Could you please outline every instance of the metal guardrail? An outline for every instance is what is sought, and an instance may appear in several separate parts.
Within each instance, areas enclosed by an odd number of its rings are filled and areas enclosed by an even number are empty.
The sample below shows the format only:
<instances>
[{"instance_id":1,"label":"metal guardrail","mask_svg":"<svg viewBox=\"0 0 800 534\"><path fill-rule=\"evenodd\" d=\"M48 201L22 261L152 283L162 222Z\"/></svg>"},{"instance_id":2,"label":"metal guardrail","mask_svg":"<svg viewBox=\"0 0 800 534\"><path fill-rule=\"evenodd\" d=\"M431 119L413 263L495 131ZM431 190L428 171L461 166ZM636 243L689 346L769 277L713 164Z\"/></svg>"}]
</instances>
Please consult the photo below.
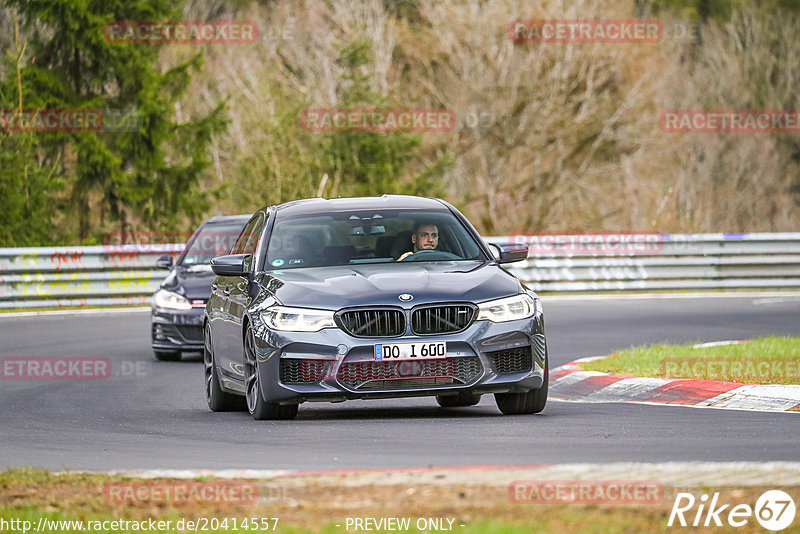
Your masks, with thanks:
<instances>
[{"instance_id":1,"label":"metal guardrail","mask_svg":"<svg viewBox=\"0 0 800 534\"><path fill-rule=\"evenodd\" d=\"M749 234L622 234L512 236L494 239L529 243L530 251L527 261L509 265L508 269L538 292L576 292L634 290L763 289L800 289L800 233L753 233Z\"/></svg>"},{"instance_id":2,"label":"metal guardrail","mask_svg":"<svg viewBox=\"0 0 800 534\"><path fill-rule=\"evenodd\" d=\"M579 292L633 290L678 290L751 288L768 289L800 289L800 233L708 234L607 234L548 235L521 235L484 238L488 242L524 242L530 246L530 254L526 261L508 265L509 270L537 292ZM179 255L183 248L182 244L76 247L10 248L0 249L0 310L120 305L146 305L168 272L155 266L155 260L165 254Z\"/></svg>"},{"instance_id":3,"label":"metal guardrail","mask_svg":"<svg viewBox=\"0 0 800 534\"><path fill-rule=\"evenodd\" d=\"M177 257L184 248L184 244L161 244L157 245L139 245L68 247L0 248L0 309L35 308L55 308L85 306L115 306L124 305L137 306L149 304L150 298L169 272L155 266L156 259L166 254Z\"/></svg>"}]
</instances>

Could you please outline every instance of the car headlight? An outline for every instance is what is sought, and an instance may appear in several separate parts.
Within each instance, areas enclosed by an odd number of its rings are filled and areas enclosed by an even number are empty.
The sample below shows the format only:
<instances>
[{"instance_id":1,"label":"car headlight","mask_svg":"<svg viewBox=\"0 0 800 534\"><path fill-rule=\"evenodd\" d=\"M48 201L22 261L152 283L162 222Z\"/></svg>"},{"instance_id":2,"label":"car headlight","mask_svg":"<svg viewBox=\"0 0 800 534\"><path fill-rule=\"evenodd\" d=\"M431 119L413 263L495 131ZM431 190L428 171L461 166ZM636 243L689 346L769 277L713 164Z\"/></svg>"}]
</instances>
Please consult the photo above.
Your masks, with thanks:
<instances>
[{"instance_id":1,"label":"car headlight","mask_svg":"<svg viewBox=\"0 0 800 534\"><path fill-rule=\"evenodd\" d=\"M154 295L154 303L156 307L177 310L191 310L192 308L190 301L183 296L174 292L163 289L159 289Z\"/></svg>"},{"instance_id":2,"label":"car headlight","mask_svg":"<svg viewBox=\"0 0 800 534\"><path fill-rule=\"evenodd\" d=\"M512 297L508 297L479 304L479 314L477 320L489 320L493 322L504 322L523 319L530 317L537 311L537 301L528 294L521 294Z\"/></svg>"},{"instance_id":3,"label":"car headlight","mask_svg":"<svg viewBox=\"0 0 800 534\"><path fill-rule=\"evenodd\" d=\"M326 310L321 310L301 308L293 308L281 306L272 306L264 311L261 315L262 319L267 326L272 329L282 331L309 332L315 332L324 328L335 327L333 316L334 312Z\"/></svg>"}]
</instances>

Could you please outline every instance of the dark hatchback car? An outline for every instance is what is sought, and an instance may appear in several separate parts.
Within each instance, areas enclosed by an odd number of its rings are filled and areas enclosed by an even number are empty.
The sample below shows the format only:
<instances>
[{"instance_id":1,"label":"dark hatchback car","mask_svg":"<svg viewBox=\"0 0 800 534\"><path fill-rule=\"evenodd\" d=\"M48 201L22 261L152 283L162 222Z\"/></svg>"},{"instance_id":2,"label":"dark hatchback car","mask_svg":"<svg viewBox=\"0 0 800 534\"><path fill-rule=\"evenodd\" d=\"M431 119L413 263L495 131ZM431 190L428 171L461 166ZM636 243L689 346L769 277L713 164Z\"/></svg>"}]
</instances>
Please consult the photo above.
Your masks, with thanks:
<instances>
[{"instance_id":1,"label":"dark hatchback car","mask_svg":"<svg viewBox=\"0 0 800 534\"><path fill-rule=\"evenodd\" d=\"M251 215L213 217L204 222L189 239L185 248L174 264L172 256L162 256L156 264L171 271L152 298L151 325L151 344L156 359L164 361L178 361L183 351L203 351L203 312L211 291L211 284L215 276L210 267L210 261L213 257L228 253Z\"/></svg>"},{"instance_id":2,"label":"dark hatchback car","mask_svg":"<svg viewBox=\"0 0 800 534\"><path fill-rule=\"evenodd\" d=\"M217 275L204 316L204 349L206 396L211 411L247 409L255 419L290 419L296 415L299 402L434 396L443 408L476 405L482 394L492 393L503 414L540 413L547 401L548 365L541 301L499 265L527 258L527 245L486 244L462 214L443 200L405 196L384 196L371 198L307 199L261 209L247 224L230 255L214 258L210 264Z\"/></svg>"}]
</instances>

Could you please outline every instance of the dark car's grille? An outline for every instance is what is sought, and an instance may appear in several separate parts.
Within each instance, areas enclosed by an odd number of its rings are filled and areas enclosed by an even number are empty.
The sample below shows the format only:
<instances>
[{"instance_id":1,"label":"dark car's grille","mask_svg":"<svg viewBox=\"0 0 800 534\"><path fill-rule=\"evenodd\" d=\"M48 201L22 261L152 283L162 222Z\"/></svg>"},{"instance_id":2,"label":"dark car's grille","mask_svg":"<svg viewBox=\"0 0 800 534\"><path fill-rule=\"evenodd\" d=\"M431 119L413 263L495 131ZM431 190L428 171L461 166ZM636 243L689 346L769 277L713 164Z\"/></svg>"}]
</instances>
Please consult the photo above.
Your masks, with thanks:
<instances>
[{"instance_id":1,"label":"dark car's grille","mask_svg":"<svg viewBox=\"0 0 800 534\"><path fill-rule=\"evenodd\" d=\"M415 360L346 362L340 366L337 377L340 383L351 390L393 390L431 388L468 384L478 378L482 373L482 366L478 357L459 357L431 360L413 361Z\"/></svg>"},{"instance_id":2,"label":"dark car's grille","mask_svg":"<svg viewBox=\"0 0 800 534\"><path fill-rule=\"evenodd\" d=\"M193 342L203 342L203 330L201 326L185 325L177 325L176 328L178 332L186 341Z\"/></svg>"},{"instance_id":3,"label":"dark car's grille","mask_svg":"<svg viewBox=\"0 0 800 534\"><path fill-rule=\"evenodd\" d=\"M396 309L366 309L341 312L338 316L340 325L348 334L358 337L394 337L403 334L405 330L405 316L402 310Z\"/></svg>"},{"instance_id":4,"label":"dark car's grille","mask_svg":"<svg viewBox=\"0 0 800 534\"><path fill-rule=\"evenodd\" d=\"M331 361L323 360L289 358L285 358L280 360L280 382L287 384L297 384L318 382L322 380L330 367Z\"/></svg>"},{"instance_id":5,"label":"dark car's grille","mask_svg":"<svg viewBox=\"0 0 800 534\"><path fill-rule=\"evenodd\" d=\"M169 342L173 344L198 344L203 342L203 331L201 326L180 325L155 323L152 326L152 338L154 342Z\"/></svg>"},{"instance_id":6,"label":"dark car's grille","mask_svg":"<svg viewBox=\"0 0 800 534\"><path fill-rule=\"evenodd\" d=\"M475 315L476 310L473 306L465 305L440 305L436 306L428 306L416 309L412 315L412 331L416 334L421 335L451 333L458 332L470 325Z\"/></svg>"},{"instance_id":7,"label":"dark car's grille","mask_svg":"<svg viewBox=\"0 0 800 534\"><path fill-rule=\"evenodd\" d=\"M491 360L497 373L501 374L518 373L531 371L533 362L530 346L526 346L507 350L491 352L487 353Z\"/></svg>"}]
</instances>

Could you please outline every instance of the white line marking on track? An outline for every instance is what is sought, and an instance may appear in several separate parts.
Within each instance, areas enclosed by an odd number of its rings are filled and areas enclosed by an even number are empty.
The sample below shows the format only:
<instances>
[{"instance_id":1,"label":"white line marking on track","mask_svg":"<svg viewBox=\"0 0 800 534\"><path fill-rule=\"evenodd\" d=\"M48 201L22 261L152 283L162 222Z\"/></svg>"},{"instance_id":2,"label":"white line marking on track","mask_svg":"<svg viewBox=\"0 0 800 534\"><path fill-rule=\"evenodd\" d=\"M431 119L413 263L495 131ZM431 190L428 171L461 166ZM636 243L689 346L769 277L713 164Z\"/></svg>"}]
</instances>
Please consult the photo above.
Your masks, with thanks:
<instances>
[{"instance_id":1,"label":"white line marking on track","mask_svg":"<svg viewBox=\"0 0 800 534\"><path fill-rule=\"evenodd\" d=\"M37 316L58 315L73 315L96 314L121 313L127 313L151 311L151 306L143 307L108 308L78 310L48 310L36 311L16 312L0 313L0 318Z\"/></svg>"}]
</instances>

